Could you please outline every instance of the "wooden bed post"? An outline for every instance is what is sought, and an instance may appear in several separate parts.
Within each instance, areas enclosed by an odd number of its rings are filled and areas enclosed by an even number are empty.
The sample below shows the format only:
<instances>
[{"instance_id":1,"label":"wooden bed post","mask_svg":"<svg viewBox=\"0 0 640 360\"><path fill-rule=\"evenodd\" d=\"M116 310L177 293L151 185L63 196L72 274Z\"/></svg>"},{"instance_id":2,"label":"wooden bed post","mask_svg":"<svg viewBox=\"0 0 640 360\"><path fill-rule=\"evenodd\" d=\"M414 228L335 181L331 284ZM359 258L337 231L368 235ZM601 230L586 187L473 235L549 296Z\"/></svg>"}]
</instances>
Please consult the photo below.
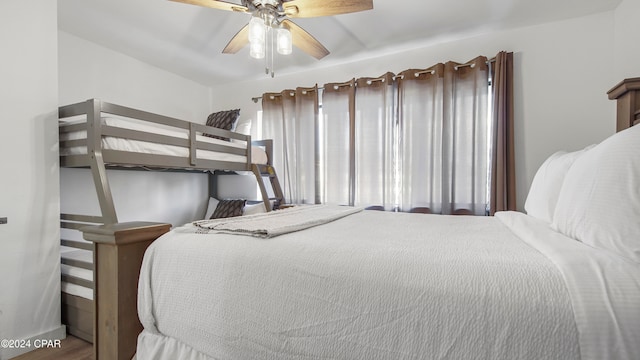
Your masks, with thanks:
<instances>
[{"instance_id":1,"label":"wooden bed post","mask_svg":"<svg viewBox=\"0 0 640 360\"><path fill-rule=\"evenodd\" d=\"M148 246L161 235L169 231L171 224L143 222L132 222L85 227L81 229L84 239L94 242L94 321L93 336L94 360L130 360L136 352L137 335L143 330L137 314L137 292L139 275L144 253Z\"/></svg>"},{"instance_id":2,"label":"wooden bed post","mask_svg":"<svg viewBox=\"0 0 640 360\"><path fill-rule=\"evenodd\" d=\"M630 79L625 79L619 83L607 93L610 100L617 100L617 126L616 131L621 131L634 125L640 120L640 78L628 78Z\"/></svg>"}]
</instances>

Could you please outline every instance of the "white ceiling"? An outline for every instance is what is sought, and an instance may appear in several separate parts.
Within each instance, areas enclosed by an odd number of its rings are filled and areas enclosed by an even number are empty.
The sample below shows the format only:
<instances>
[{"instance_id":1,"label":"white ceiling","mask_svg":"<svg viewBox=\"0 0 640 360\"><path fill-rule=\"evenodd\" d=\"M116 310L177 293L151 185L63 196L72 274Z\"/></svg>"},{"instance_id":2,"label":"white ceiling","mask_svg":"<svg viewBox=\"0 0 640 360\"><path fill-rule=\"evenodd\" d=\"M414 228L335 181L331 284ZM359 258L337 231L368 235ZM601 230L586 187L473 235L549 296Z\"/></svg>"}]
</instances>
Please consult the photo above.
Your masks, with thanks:
<instances>
[{"instance_id":1,"label":"white ceiling","mask_svg":"<svg viewBox=\"0 0 640 360\"><path fill-rule=\"evenodd\" d=\"M221 54L222 50L239 29L249 21L249 15L218 10L164 0L58 0L58 22L61 30L203 84L212 85L265 77L261 61L249 58L247 47L234 55ZM374 9L364 12L327 17L293 20L324 44L331 54L319 61L294 48L293 55L276 57L276 75L319 65L335 64L362 56L374 56L408 46L416 46L439 38L550 22L614 9L622 0L374 0ZM226 0L240 4L241 0Z\"/></svg>"}]
</instances>

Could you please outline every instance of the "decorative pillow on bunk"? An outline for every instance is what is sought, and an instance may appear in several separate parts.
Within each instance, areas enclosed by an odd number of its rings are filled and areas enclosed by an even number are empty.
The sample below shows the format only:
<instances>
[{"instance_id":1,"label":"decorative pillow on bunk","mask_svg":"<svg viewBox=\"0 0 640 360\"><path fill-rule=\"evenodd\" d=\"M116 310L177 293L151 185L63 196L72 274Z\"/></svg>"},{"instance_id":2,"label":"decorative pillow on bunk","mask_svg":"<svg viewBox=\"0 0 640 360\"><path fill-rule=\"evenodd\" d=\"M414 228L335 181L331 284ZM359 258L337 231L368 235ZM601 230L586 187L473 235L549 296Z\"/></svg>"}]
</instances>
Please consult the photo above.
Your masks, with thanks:
<instances>
[{"instance_id":1,"label":"decorative pillow on bunk","mask_svg":"<svg viewBox=\"0 0 640 360\"><path fill-rule=\"evenodd\" d=\"M231 110L215 112L209 115L205 125L214 127L225 130L231 131L240 114L240 109L234 109L236 110ZM226 141L229 141L229 138L213 135L207 134L203 134L203 135L214 138L219 139Z\"/></svg>"},{"instance_id":2,"label":"decorative pillow on bunk","mask_svg":"<svg viewBox=\"0 0 640 360\"><path fill-rule=\"evenodd\" d=\"M224 218L242 216L246 201L247 200L242 199L240 200L221 200L218 204L216 208L211 217L211 219Z\"/></svg>"}]
</instances>

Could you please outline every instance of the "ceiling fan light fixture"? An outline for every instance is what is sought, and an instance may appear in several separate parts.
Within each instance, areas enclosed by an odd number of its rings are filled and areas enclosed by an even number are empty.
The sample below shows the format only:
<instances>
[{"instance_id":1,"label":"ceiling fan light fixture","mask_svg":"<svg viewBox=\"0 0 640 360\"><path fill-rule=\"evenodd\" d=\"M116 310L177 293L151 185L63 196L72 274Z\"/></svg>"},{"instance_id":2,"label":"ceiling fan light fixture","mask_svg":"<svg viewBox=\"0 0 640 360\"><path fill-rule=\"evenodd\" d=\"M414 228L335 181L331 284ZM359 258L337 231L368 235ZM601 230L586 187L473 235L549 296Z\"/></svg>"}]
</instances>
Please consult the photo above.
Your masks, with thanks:
<instances>
[{"instance_id":1,"label":"ceiling fan light fixture","mask_svg":"<svg viewBox=\"0 0 640 360\"><path fill-rule=\"evenodd\" d=\"M291 33L288 28L283 27L277 28L277 49L278 53L284 55L288 55L292 53L292 37Z\"/></svg>"}]
</instances>

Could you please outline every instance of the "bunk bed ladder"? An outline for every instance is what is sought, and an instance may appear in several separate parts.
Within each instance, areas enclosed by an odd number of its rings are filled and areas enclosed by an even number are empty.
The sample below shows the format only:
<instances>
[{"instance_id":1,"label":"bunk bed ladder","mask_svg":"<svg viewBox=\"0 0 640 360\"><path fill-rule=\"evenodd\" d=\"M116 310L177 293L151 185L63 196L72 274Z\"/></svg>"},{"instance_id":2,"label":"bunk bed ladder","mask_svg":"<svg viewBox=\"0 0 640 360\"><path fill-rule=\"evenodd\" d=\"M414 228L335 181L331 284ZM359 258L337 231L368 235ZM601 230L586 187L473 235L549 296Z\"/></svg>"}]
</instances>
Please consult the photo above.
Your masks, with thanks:
<instances>
[{"instance_id":1,"label":"bunk bed ladder","mask_svg":"<svg viewBox=\"0 0 640 360\"><path fill-rule=\"evenodd\" d=\"M275 170L271 165L252 164L252 171L255 176L267 211L271 211L286 203L285 202L283 192ZM268 195L267 189L265 185L265 177L269 179L270 184L273 191L274 197L270 198ZM272 209L271 201L275 201L275 204Z\"/></svg>"}]
</instances>

